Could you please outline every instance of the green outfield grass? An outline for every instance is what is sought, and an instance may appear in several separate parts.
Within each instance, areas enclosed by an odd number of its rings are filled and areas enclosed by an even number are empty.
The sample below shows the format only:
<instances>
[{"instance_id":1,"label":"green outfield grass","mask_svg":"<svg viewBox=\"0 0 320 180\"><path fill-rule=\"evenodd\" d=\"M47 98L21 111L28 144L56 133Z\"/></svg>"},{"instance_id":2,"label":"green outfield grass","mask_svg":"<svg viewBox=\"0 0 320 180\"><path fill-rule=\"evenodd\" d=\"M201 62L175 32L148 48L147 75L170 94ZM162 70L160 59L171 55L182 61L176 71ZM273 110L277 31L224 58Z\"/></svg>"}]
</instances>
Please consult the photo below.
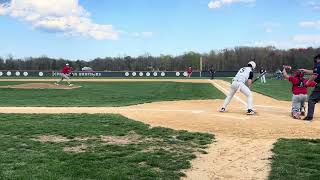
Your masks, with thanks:
<instances>
[{"instance_id":1,"label":"green outfield grass","mask_svg":"<svg viewBox=\"0 0 320 180\"><path fill-rule=\"evenodd\" d=\"M292 90L291 92L292 87L291 83L289 81L285 80L281 80L267 79L267 83L265 84L258 82L253 85L252 90L254 91L265 95L279 100L290 101L291 101L292 97ZM313 88L308 88L310 94Z\"/></svg>"},{"instance_id":2,"label":"green outfield grass","mask_svg":"<svg viewBox=\"0 0 320 180\"><path fill-rule=\"evenodd\" d=\"M320 140L301 140L297 139L293 140L281 139L275 144L273 151L274 154L272 160L272 170L269 179L272 180L282 180L286 179L299 180L320 180Z\"/></svg>"},{"instance_id":3,"label":"green outfield grass","mask_svg":"<svg viewBox=\"0 0 320 180\"><path fill-rule=\"evenodd\" d=\"M259 79L252 87L252 90L258 93L274 98L280 100L287 101L291 101L292 97L292 90L291 92L292 87L291 83L289 81L285 80L281 80L267 79L267 83L265 84L260 83ZM218 78L229 82L231 82L232 78ZM310 94L313 88L308 88L309 94Z\"/></svg>"},{"instance_id":4,"label":"green outfield grass","mask_svg":"<svg viewBox=\"0 0 320 180\"><path fill-rule=\"evenodd\" d=\"M30 90L22 89L0 89L0 106L70 106L88 106L93 107L100 106L124 106L145 103L160 101L182 100L205 99L220 99L224 98L224 95L210 84L183 83L167 82L76 82L73 84L82 86L81 88L69 90L41 89L34 89ZM28 83L32 82L0 82L0 86Z\"/></svg>"},{"instance_id":5,"label":"green outfield grass","mask_svg":"<svg viewBox=\"0 0 320 180\"><path fill-rule=\"evenodd\" d=\"M290 101L291 101L292 97L292 93L291 89L292 87L289 81L283 80L279 80L267 79L267 83L265 84L260 83L259 81L255 83L252 87L253 92L254 91L265 95L279 100Z\"/></svg>"},{"instance_id":6,"label":"green outfield grass","mask_svg":"<svg viewBox=\"0 0 320 180\"><path fill-rule=\"evenodd\" d=\"M190 161L196 157L193 153L205 153L205 146L213 142L214 136L206 133L191 133L184 131L177 131L170 129L158 127L151 128L147 125L136 121L130 120L119 115L89 115L85 114L73 115L69 114L63 115L34 115L0 114L0 179L178 179L184 175L181 170L190 168Z\"/></svg>"}]
</instances>

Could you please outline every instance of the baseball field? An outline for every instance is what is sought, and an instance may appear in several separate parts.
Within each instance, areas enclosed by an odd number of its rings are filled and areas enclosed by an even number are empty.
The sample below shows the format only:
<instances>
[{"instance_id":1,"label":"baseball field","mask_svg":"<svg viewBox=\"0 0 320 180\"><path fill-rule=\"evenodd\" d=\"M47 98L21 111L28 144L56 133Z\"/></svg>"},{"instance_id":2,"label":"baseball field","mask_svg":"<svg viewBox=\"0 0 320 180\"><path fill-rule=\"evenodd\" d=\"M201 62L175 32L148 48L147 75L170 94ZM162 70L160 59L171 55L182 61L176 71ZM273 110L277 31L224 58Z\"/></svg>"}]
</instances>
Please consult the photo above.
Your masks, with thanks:
<instances>
[{"instance_id":1,"label":"baseball field","mask_svg":"<svg viewBox=\"0 0 320 180\"><path fill-rule=\"evenodd\" d=\"M0 179L164 179L320 179L320 139L320 112L317 106L315 120L310 123L298 120L294 120L290 117L291 105L290 84L284 81L269 80L267 84L255 83L254 88L254 104L257 114L253 116L246 116L246 97L237 93L226 113L218 113L231 83L225 80L188 79L184 80L166 79L126 79L74 79L72 87L62 85L56 86L51 79L2 79L0 83Z\"/></svg>"}]
</instances>

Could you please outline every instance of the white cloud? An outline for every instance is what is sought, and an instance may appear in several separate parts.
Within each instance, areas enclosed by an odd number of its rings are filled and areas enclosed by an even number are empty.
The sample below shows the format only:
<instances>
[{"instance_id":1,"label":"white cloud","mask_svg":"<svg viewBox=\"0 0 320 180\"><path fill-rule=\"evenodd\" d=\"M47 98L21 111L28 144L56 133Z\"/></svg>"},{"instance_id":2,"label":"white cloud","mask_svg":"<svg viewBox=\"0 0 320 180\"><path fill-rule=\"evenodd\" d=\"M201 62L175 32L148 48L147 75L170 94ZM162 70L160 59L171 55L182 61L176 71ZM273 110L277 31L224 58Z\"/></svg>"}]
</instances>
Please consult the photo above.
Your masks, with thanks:
<instances>
[{"instance_id":1,"label":"white cloud","mask_svg":"<svg viewBox=\"0 0 320 180\"><path fill-rule=\"evenodd\" d=\"M296 42L305 43L316 44L320 44L320 34L318 35L295 35L293 38L294 41Z\"/></svg>"},{"instance_id":2,"label":"white cloud","mask_svg":"<svg viewBox=\"0 0 320 180\"><path fill-rule=\"evenodd\" d=\"M140 33L136 32L135 32L131 34L133 35L131 36L136 37L140 37Z\"/></svg>"},{"instance_id":3,"label":"white cloud","mask_svg":"<svg viewBox=\"0 0 320 180\"><path fill-rule=\"evenodd\" d=\"M315 47L319 47L320 45L320 35L297 35L285 40L266 40L258 41L251 43L245 44L248 46L264 47L271 46L281 49L301 48Z\"/></svg>"},{"instance_id":4,"label":"white cloud","mask_svg":"<svg viewBox=\"0 0 320 180\"><path fill-rule=\"evenodd\" d=\"M276 29L280 27L282 25L280 23L272 22L265 22L263 25L264 28L267 33L270 33L274 31L274 29Z\"/></svg>"},{"instance_id":5,"label":"white cloud","mask_svg":"<svg viewBox=\"0 0 320 180\"><path fill-rule=\"evenodd\" d=\"M135 33L131 33L132 38L133 37L140 38L150 38L154 36L154 33L152 32L144 32L138 33L140 32L133 32Z\"/></svg>"},{"instance_id":6,"label":"white cloud","mask_svg":"<svg viewBox=\"0 0 320 180\"><path fill-rule=\"evenodd\" d=\"M109 39L110 40L114 40L118 39L119 33L114 29L112 25L99 24L95 23L91 20L90 15L79 3L78 0L12 0L5 3L0 4L0 15L13 17L28 22L32 24L34 28L41 29L47 31L57 32L61 32L68 35L77 36L84 36L92 38L99 40Z\"/></svg>"},{"instance_id":7,"label":"white cloud","mask_svg":"<svg viewBox=\"0 0 320 180\"><path fill-rule=\"evenodd\" d=\"M215 9L223 7L222 6L222 2L220 1L210 1L208 5L208 7L211 9Z\"/></svg>"},{"instance_id":8,"label":"white cloud","mask_svg":"<svg viewBox=\"0 0 320 180\"><path fill-rule=\"evenodd\" d=\"M148 38L153 36L155 34L152 32L143 32L141 33L143 37Z\"/></svg>"},{"instance_id":9,"label":"white cloud","mask_svg":"<svg viewBox=\"0 0 320 180\"><path fill-rule=\"evenodd\" d=\"M225 5L230 5L236 3L253 3L256 1L254 0L211 0L208 5L209 8L212 9L216 9L220 8Z\"/></svg>"},{"instance_id":10,"label":"white cloud","mask_svg":"<svg viewBox=\"0 0 320 180\"><path fill-rule=\"evenodd\" d=\"M320 29L320 20L318 21L304 21L299 23L299 26L305 28L309 28Z\"/></svg>"},{"instance_id":11,"label":"white cloud","mask_svg":"<svg viewBox=\"0 0 320 180\"><path fill-rule=\"evenodd\" d=\"M250 44L251 46L262 47L272 46L280 49L288 49L293 48L304 47L304 45L296 44L294 42L287 40L289 41L276 41L270 40L268 41L258 41L251 44Z\"/></svg>"},{"instance_id":12,"label":"white cloud","mask_svg":"<svg viewBox=\"0 0 320 180\"><path fill-rule=\"evenodd\" d=\"M310 1L308 2L307 3L308 7L309 6L314 10L320 10L320 2Z\"/></svg>"}]
</instances>

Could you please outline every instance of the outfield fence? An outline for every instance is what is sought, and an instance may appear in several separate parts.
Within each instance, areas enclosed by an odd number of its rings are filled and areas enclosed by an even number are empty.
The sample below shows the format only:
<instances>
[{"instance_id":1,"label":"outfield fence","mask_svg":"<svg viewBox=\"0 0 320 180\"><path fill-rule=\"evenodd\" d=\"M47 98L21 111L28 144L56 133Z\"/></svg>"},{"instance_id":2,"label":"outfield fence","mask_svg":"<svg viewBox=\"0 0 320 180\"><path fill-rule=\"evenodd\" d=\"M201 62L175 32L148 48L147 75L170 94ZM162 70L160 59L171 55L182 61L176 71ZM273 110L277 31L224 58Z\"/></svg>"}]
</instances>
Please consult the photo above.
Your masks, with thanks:
<instances>
[{"instance_id":1,"label":"outfield fence","mask_svg":"<svg viewBox=\"0 0 320 180\"><path fill-rule=\"evenodd\" d=\"M71 73L74 75L72 76L77 77L104 77L117 78L115 77L124 78L137 77L158 78L173 77L182 78L188 76L187 72L181 71L158 71L154 72L146 71L116 71L111 72L101 71L76 71ZM0 71L0 78L3 77L41 77L55 77L60 76L60 72L58 71L22 71L16 70L18 71ZM235 71L218 71L213 75L216 77L230 77L234 76L237 72ZM209 78L211 77L211 73L206 71L201 72L199 71L194 71L191 77L199 78L201 77L205 77Z\"/></svg>"}]
</instances>

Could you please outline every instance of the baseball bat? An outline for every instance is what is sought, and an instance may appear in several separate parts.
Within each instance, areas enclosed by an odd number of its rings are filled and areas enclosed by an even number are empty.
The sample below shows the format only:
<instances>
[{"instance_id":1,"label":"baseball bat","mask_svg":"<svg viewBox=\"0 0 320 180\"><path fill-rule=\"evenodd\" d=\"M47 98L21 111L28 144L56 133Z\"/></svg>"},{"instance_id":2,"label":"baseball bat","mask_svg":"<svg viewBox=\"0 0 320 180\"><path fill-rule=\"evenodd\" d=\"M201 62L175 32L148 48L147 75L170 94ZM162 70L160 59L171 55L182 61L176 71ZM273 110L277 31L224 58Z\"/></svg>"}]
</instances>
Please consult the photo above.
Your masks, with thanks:
<instances>
[{"instance_id":1,"label":"baseball bat","mask_svg":"<svg viewBox=\"0 0 320 180\"><path fill-rule=\"evenodd\" d=\"M264 75L268 72L265 72L261 74L254 80L253 80L252 84L256 82L258 80Z\"/></svg>"}]
</instances>

